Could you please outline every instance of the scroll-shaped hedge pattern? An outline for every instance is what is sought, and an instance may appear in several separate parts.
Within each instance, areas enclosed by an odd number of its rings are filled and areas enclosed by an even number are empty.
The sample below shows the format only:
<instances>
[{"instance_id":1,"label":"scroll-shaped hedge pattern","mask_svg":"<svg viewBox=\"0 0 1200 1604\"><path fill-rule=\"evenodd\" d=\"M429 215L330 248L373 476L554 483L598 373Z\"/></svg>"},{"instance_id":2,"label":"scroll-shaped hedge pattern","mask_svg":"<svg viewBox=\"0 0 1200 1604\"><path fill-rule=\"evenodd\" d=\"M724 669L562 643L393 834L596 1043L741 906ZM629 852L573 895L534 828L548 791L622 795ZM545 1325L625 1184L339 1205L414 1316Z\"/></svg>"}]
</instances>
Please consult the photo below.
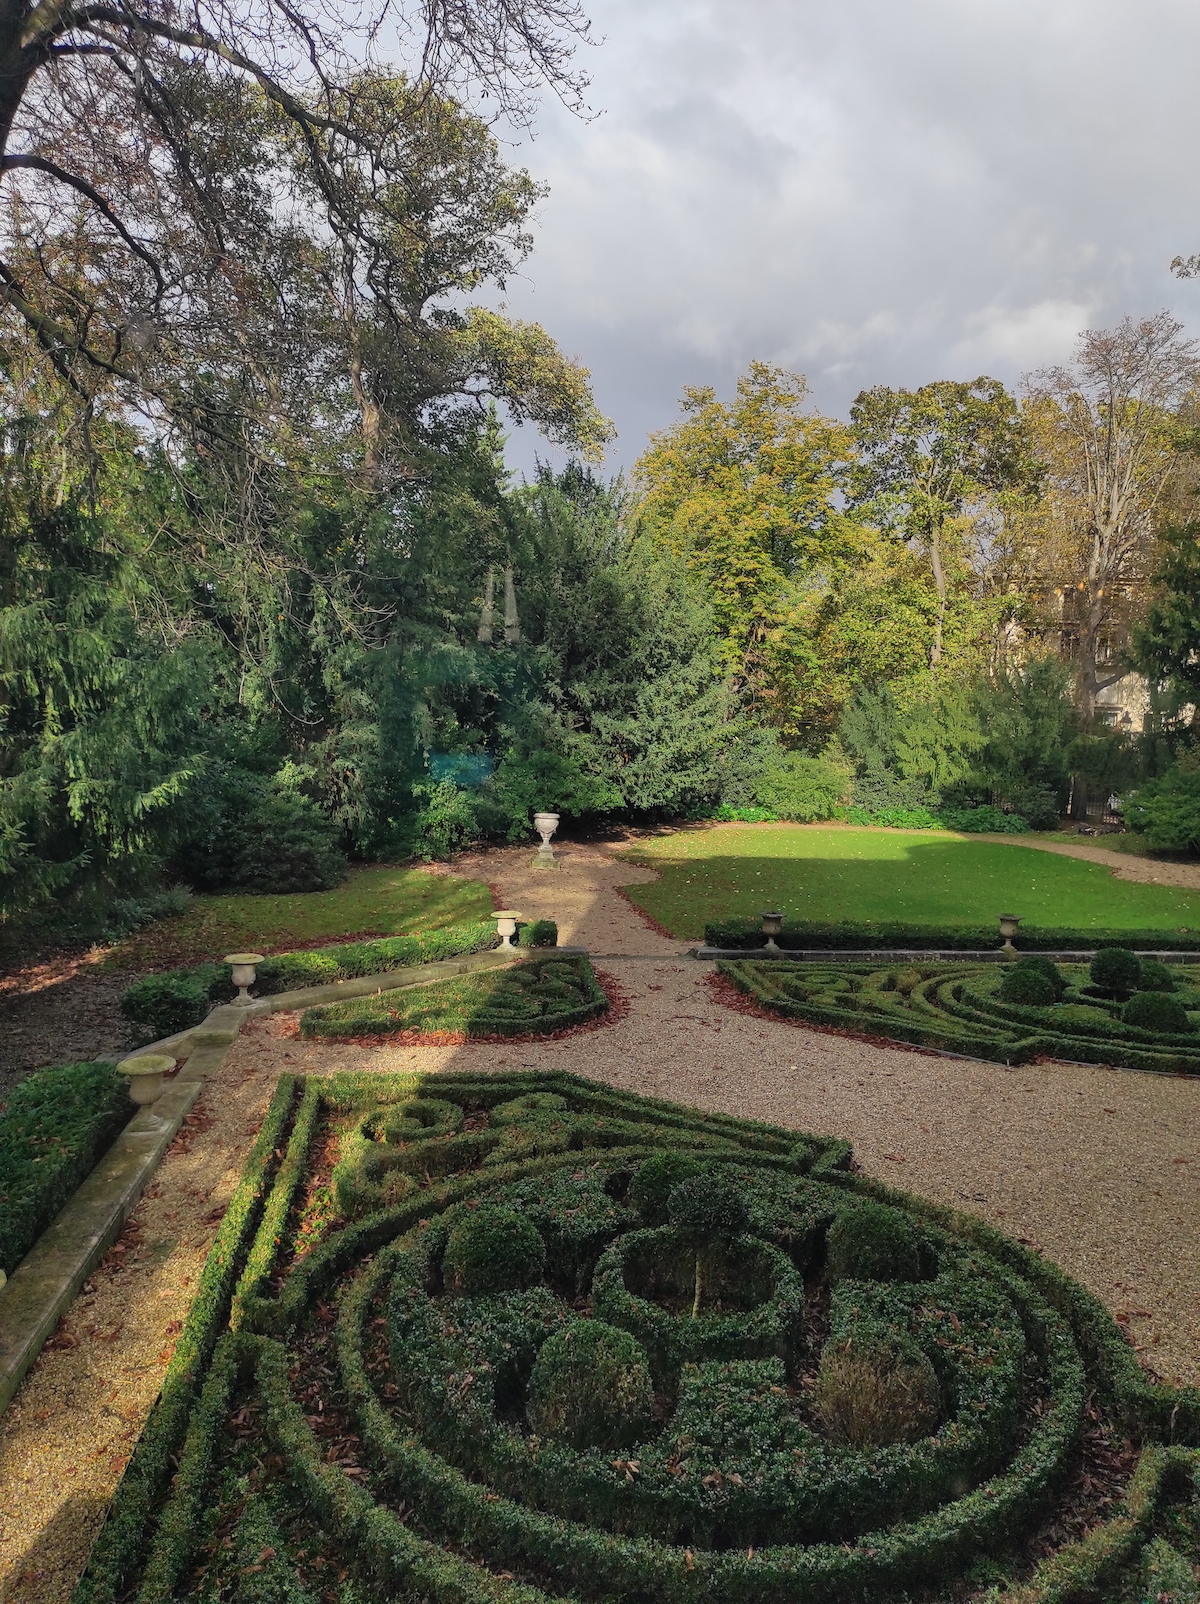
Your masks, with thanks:
<instances>
[{"instance_id":1,"label":"scroll-shaped hedge pattern","mask_svg":"<svg viewBox=\"0 0 1200 1604\"><path fill-rule=\"evenodd\" d=\"M1097 994L1085 965L1063 963L1057 967L1067 984L1060 1002L1035 1007L1006 1001L1001 996L1005 965L972 966L958 961L879 967L847 963L794 963L784 960L732 960L719 963L720 972L765 1007L789 1017L1011 1064L1047 1057L1170 1073L1200 1074L1200 974L1193 965L1177 965L1169 971L1189 1030L1177 1032L1152 1031L1124 1021L1127 1002Z\"/></svg>"},{"instance_id":2,"label":"scroll-shaped hedge pattern","mask_svg":"<svg viewBox=\"0 0 1200 1604\"><path fill-rule=\"evenodd\" d=\"M103 1528L75 1604L199 1600L499 1604L965 1598L984 1571L1026 1604L1092 1594L1135 1604L1151 1581L1195 1561L1200 1394L1151 1384L1100 1305L1052 1267L990 1228L875 1186L850 1173L848 1145L614 1092L570 1076L364 1076L283 1079L154 1414ZM1097 1491L1086 1456L1094 1440L1137 1443L1120 1474ZM1050 1534L1073 1526L1088 1534L1034 1565Z\"/></svg>"},{"instance_id":3,"label":"scroll-shaped hedge pattern","mask_svg":"<svg viewBox=\"0 0 1200 1604\"><path fill-rule=\"evenodd\" d=\"M586 957L557 955L528 959L510 968L486 971L428 985L391 991L307 1009L301 1017L301 1034L312 1037L358 1037L410 1032L426 1035L451 1035L459 1038L532 1033L548 1034L593 1020L608 1009L608 999Z\"/></svg>"}]
</instances>

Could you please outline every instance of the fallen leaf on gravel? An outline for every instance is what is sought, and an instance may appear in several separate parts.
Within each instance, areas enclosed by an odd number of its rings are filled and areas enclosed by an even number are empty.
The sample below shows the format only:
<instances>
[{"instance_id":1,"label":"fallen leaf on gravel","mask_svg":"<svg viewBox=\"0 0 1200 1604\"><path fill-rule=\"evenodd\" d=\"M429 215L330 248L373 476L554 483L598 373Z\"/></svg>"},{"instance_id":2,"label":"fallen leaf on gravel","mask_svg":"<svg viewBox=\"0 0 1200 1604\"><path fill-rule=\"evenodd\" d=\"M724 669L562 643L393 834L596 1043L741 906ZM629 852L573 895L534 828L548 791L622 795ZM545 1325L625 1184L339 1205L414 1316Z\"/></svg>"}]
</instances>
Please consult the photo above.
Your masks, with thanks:
<instances>
[{"instance_id":1,"label":"fallen leaf on gravel","mask_svg":"<svg viewBox=\"0 0 1200 1604\"><path fill-rule=\"evenodd\" d=\"M890 1153L886 1153L881 1156L886 1160L898 1163L906 1163L906 1156Z\"/></svg>"}]
</instances>

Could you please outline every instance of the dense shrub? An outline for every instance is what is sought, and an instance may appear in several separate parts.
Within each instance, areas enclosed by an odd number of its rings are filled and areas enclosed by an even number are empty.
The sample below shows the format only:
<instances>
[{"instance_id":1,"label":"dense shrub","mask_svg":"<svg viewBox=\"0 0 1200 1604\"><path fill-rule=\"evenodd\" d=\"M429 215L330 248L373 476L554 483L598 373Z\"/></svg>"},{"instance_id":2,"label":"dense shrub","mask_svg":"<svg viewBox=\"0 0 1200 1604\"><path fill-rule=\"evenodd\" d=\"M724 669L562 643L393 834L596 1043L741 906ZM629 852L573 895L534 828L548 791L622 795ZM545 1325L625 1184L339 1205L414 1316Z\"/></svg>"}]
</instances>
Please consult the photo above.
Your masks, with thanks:
<instances>
[{"instance_id":1,"label":"dense shrub","mask_svg":"<svg viewBox=\"0 0 1200 1604\"><path fill-rule=\"evenodd\" d=\"M335 828L310 799L269 777L226 763L215 763L205 775L204 782L188 800L185 833L174 854L173 865L198 890L235 889L261 893L283 893L328 890L345 878L346 858L337 848Z\"/></svg>"},{"instance_id":2,"label":"dense shrub","mask_svg":"<svg viewBox=\"0 0 1200 1604\"><path fill-rule=\"evenodd\" d=\"M929 1359L923 1354L881 1341L856 1336L828 1342L823 1350L813 1400L815 1410L834 1440L855 1447L875 1447L915 1441L935 1431L940 1420L941 1402L937 1379Z\"/></svg>"},{"instance_id":3,"label":"dense shrub","mask_svg":"<svg viewBox=\"0 0 1200 1604\"><path fill-rule=\"evenodd\" d=\"M1158 990L1137 992L1125 1003L1121 1016L1124 1023L1146 1030L1163 1033L1186 1033L1195 1029L1182 1002L1176 997Z\"/></svg>"},{"instance_id":4,"label":"dense shrub","mask_svg":"<svg viewBox=\"0 0 1200 1604\"><path fill-rule=\"evenodd\" d=\"M518 945L524 948L552 948L558 945L558 928L555 921L548 919L540 919L523 923L519 926Z\"/></svg>"},{"instance_id":5,"label":"dense shrub","mask_svg":"<svg viewBox=\"0 0 1200 1604\"><path fill-rule=\"evenodd\" d=\"M1133 951L1123 948L1111 947L1097 951L1090 964L1090 974L1093 985L1104 994L1120 998L1126 997L1139 987L1141 979L1141 962Z\"/></svg>"},{"instance_id":6,"label":"dense shrub","mask_svg":"<svg viewBox=\"0 0 1200 1604\"><path fill-rule=\"evenodd\" d=\"M1000 996L1005 1001L1021 1005L1039 1007L1053 1004L1059 999L1054 984L1045 974L1034 968L1019 963L1004 972L1000 988Z\"/></svg>"},{"instance_id":7,"label":"dense shrub","mask_svg":"<svg viewBox=\"0 0 1200 1604\"><path fill-rule=\"evenodd\" d=\"M780 752L771 756L755 788L755 801L771 818L804 823L832 819L849 801L852 782L852 770L850 765L829 755L814 756L793 752Z\"/></svg>"},{"instance_id":8,"label":"dense shrub","mask_svg":"<svg viewBox=\"0 0 1200 1604\"><path fill-rule=\"evenodd\" d=\"M217 998L231 989L230 970L227 965L209 964L194 969L147 976L126 988L120 999L120 1010L133 1029L136 1040L140 1043L152 1042L188 1029L202 1022Z\"/></svg>"},{"instance_id":9,"label":"dense shrub","mask_svg":"<svg viewBox=\"0 0 1200 1604\"><path fill-rule=\"evenodd\" d=\"M1175 979L1166 965L1154 959L1142 959L1141 964L1141 973L1138 985L1139 991L1152 992L1171 992L1175 990Z\"/></svg>"},{"instance_id":10,"label":"dense shrub","mask_svg":"<svg viewBox=\"0 0 1200 1604\"><path fill-rule=\"evenodd\" d=\"M1047 831L1057 829L1060 819L1058 795L1055 791L1045 787L1035 786L1013 792L1011 799L1014 814L1024 819L1032 831Z\"/></svg>"},{"instance_id":11,"label":"dense shrub","mask_svg":"<svg viewBox=\"0 0 1200 1604\"><path fill-rule=\"evenodd\" d=\"M538 1281L544 1269L546 1250L542 1237L523 1215L513 1211L484 1205L467 1213L453 1229L447 1241L443 1263L448 1285L465 1294L498 1293L526 1288Z\"/></svg>"},{"instance_id":12,"label":"dense shrub","mask_svg":"<svg viewBox=\"0 0 1200 1604\"><path fill-rule=\"evenodd\" d=\"M110 1064L83 1062L35 1070L11 1092L0 1110L0 1268L10 1275L41 1233L54 1218L134 1112L125 1081Z\"/></svg>"},{"instance_id":13,"label":"dense shrub","mask_svg":"<svg viewBox=\"0 0 1200 1604\"><path fill-rule=\"evenodd\" d=\"M868 1202L841 1211L831 1225L826 1238L829 1271L835 1282L845 1279L892 1281L914 1281L920 1276L920 1249L917 1236L909 1220L895 1210L880 1204Z\"/></svg>"},{"instance_id":14,"label":"dense shrub","mask_svg":"<svg viewBox=\"0 0 1200 1604\"><path fill-rule=\"evenodd\" d=\"M658 1226L666 1223L668 1215L668 1199L674 1188L700 1171L700 1162L694 1157L684 1152L668 1150L643 1161L630 1184L629 1201L647 1223Z\"/></svg>"},{"instance_id":15,"label":"dense shrub","mask_svg":"<svg viewBox=\"0 0 1200 1604\"><path fill-rule=\"evenodd\" d=\"M969 808L957 808L941 807L936 810L936 818L948 830L963 833L1001 833L1006 834L1027 833L1031 827L1031 823L1017 811L1009 812L995 806L977 806Z\"/></svg>"},{"instance_id":16,"label":"dense shrub","mask_svg":"<svg viewBox=\"0 0 1200 1604\"><path fill-rule=\"evenodd\" d=\"M1160 778L1147 781L1124 800L1122 812L1129 828L1145 837L1147 845L1154 851L1195 854L1200 851L1200 766L1190 765L1174 767Z\"/></svg>"},{"instance_id":17,"label":"dense shrub","mask_svg":"<svg viewBox=\"0 0 1200 1604\"><path fill-rule=\"evenodd\" d=\"M599 1319L575 1321L550 1337L540 1349L529 1380L528 1423L538 1435L562 1439L579 1451L592 1447L619 1448L633 1443L649 1423L653 1405L653 1390L645 1352L631 1335Z\"/></svg>"}]
</instances>

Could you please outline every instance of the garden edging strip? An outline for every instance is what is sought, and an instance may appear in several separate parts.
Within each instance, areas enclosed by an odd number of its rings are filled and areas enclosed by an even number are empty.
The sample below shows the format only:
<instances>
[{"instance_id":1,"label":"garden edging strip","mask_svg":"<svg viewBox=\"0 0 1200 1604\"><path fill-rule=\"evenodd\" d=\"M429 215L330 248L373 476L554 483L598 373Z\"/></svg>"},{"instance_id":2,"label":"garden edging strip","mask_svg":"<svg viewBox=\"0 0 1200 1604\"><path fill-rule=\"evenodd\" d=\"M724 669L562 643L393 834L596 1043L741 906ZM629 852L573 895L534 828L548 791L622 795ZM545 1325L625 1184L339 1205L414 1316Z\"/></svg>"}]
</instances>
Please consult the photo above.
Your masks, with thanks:
<instances>
[{"instance_id":1,"label":"garden edging strip","mask_svg":"<svg viewBox=\"0 0 1200 1604\"><path fill-rule=\"evenodd\" d=\"M510 965L526 955L516 950L493 949L460 958L275 995L244 1006L224 1003L213 1009L199 1026L137 1049L130 1057L164 1053L183 1061L152 1107L139 1110L0 1289L0 1414L4 1412L43 1346L97 1264L118 1236L202 1090L204 1079L218 1069L246 1019L385 990L408 989L479 970Z\"/></svg>"}]
</instances>

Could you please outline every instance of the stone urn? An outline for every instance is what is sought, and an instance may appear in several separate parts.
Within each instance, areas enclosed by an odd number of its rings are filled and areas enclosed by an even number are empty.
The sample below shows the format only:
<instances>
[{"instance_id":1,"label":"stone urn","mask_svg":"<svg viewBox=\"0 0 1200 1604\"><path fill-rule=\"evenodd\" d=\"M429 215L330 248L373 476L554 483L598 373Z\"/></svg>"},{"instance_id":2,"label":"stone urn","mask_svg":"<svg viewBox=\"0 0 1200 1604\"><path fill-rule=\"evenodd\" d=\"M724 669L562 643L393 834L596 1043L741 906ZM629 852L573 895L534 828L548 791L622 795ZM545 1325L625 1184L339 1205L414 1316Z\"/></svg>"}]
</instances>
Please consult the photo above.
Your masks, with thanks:
<instances>
[{"instance_id":1,"label":"stone urn","mask_svg":"<svg viewBox=\"0 0 1200 1604\"><path fill-rule=\"evenodd\" d=\"M234 1000L235 1004L244 1006L250 1004L253 1000L249 995L248 988L255 983L256 975L256 965L263 961L263 955L252 953L239 953L225 956L223 961L232 967L232 978L234 985L239 988L238 995Z\"/></svg>"},{"instance_id":2,"label":"stone urn","mask_svg":"<svg viewBox=\"0 0 1200 1604\"><path fill-rule=\"evenodd\" d=\"M540 811L534 814L534 827L541 840L541 844L532 862L533 868L557 869L559 866L550 843L560 821L558 812Z\"/></svg>"},{"instance_id":3,"label":"stone urn","mask_svg":"<svg viewBox=\"0 0 1200 1604\"><path fill-rule=\"evenodd\" d=\"M1005 956L1014 958L1018 956L1017 950L1013 944L1013 939L1016 935L1022 918L1012 914L1002 914L998 918L1000 932L1004 939L1002 951Z\"/></svg>"},{"instance_id":4,"label":"stone urn","mask_svg":"<svg viewBox=\"0 0 1200 1604\"><path fill-rule=\"evenodd\" d=\"M176 1061L173 1057L157 1054L147 1054L128 1058L117 1064L118 1072L128 1078L131 1099L140 1107L150 1107L160 1096L164 1076L174 1070Z\"/></svg>"},{"instance_id":5,"label":"stone urn","mask_svg":"<svg viewBox=\"0 0 1200 1604\"><path fill-rule=\"evenodd\" d=\"M491 916L496 920L498 933L501 938L500 949L513 949L513 938L517 930L517 922L521 916L516 910L498 910Z\"/></svg>"},{"instance_id":6,"label":"stone urn","mask_svg":"<svg viewBox=\"0 0 1200 1604\"><path fill-rule=\"evenodd\" d=\"M762 921L762 932L765 938L764 950L774 952L781 951L775 939L781 933L784 915L781 911L763 911L760 916Z\"/></svg>"}]
</instances>

